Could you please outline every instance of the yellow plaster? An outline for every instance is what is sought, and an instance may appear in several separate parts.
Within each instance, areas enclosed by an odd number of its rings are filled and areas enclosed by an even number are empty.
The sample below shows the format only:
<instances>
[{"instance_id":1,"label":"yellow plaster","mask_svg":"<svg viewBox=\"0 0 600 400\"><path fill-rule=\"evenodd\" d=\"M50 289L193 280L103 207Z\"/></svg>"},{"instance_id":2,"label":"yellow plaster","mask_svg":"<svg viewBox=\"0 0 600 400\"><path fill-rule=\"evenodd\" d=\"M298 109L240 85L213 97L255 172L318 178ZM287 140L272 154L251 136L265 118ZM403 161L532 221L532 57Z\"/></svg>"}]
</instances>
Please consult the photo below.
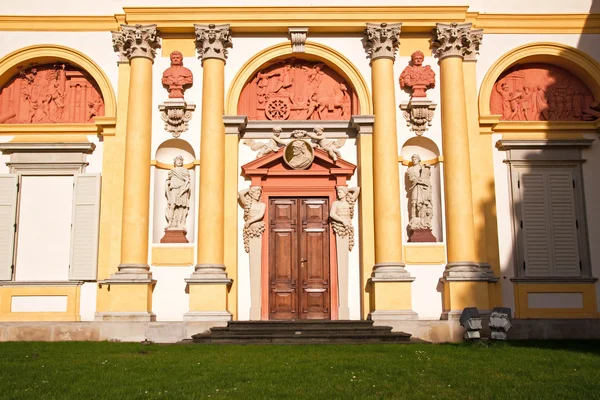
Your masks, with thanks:
<instances>
[{"instance_id":1,"label":"yellow plaster","mask_svg":"<svg viewBox=\"0 0 600 400\"><path fill-rule=\"evenodd\" d=\"M446 262L446 250L444 244L440 243L441 244L424 244L414 245L408 244L404 245L404 259L407 264L442 264Z\"/></svg>"},{"instance_id":2,"label":"yellow plaster","mask_svg":"<svg viewBox=\"0 0 600 400\"><path fill-rule=\"evenodd\" d=\"M191 33L166 33L162 35L161 48L161 53L163 58L169 58L172 51L180 51L184 57L196 57L195 36Z\"/></svg>"},{"instance_id":3,"label":"yellow plaster","mask_svg":"<svg viewBox=\"0 0 600 400\"><path fill-rule=\"evenodd\" d=\"M374 290L375 310L380 311L385 311L412 310L411 286L411 282L373 282Z\"/></svg>"},{"instance_id":4,"label":"yellow plaster","mask_svg":"<svg viewBox=\"0 0 600 400\"><path fill-rule=\"evenodd\" d=\"M111 84L105 72L90 58L84 54L76 50L64 46L52 44L41 44L18 49L0 59L0 87L4 86L8 80L18 73L20 67L28 66L32 61L40 64L49 63L55 63L58 61L64 61L83 69L94 79L102 94L105 106L105 116L112 117L116 115L116 104L115 95ZM66 125L88 125L95 126L92 124L58 124L56 129ZM27 26L28 22L23 25Z\"/></svg>"},{"instance_id":5,"label":"yellow plaster","mask_svg":"<svg viewBox=\"0 0 600 400\"><path fill-rule=\"evenodd\" d=\"M97 309L101 312L152 312L152 298L153 284L102 284L102 290L106 290L108 293L108 304L106 309Z\"/></svg>"},{"instance_id":6,"label":"yellow plaster","mask_svg":"<svg viewBox=\"0 0 600 400\"><path fill-rule=\"evenodd\" d=\"M410 56L416 51L421 51L425 54L429 54L431 35L403 33L400 38L401 44L399 48L399 56Z\"/></svg>"},{"instance_id":7,"label":"yellow plaster","mask_svg":"<svg viewBox=\"0 0 600 400\"><path fill-rule=\"evenodd\" d=\"M227 310L227 285L222 283L215 284L189 284L190 312L205 311L223 311Z\"/></svg>"},{"instance_id":8,"label":"yellow plaster","mask_svg":"<svg viewBox=\"0 0 600 400\"><path fill-rule=\"evenodd\" d=\"M451 281L453 282L444 281L444 311L453 311L462 310L466 307L476 307L481 310L488 310L494 307L489 303L490 299L488 288L488 282L482 281Z\"/></svg>"},{"instance_id":9,"label":"yellow plaster","mask_svg":"<svg viewBox=\"0 0 600 400\"><path fill-rule=\"evenodd\" d=\"M364 79L358 70L345 56L329 47L318 43L307 41L305 47L305 52L302 57L308 59L314 58L323 61L329 66L350 82L358 98L360 105L360 114L365 115L371 115L373 112L370 92ZM257 70L267 63L276 59L293 55L290 42L284 42L265 49L255 55L248 60L237 73L232 82L226 97L226 115L237 115L237 108L239 99L244 85L250 80Z\"/></svg>"},{"instance_id":10,"label":"yellow plaster","mask_svg":"<svg viewBox=\"0 0 600 400\"><path fill-rule=\"evenodd\" d=\"M50 286L0 286L0 321L80 321L80 285L75 285L69 284L64 286L58 286L54 285ZM12 296L67 296L67 308L66 312L11 312Z\"/></svg>"},{"instance_id":11,"label":"yellow plaster","mask_svg":"<svg viewBox=\"0 0 600 400\"><path fill-rule=\"evenodd\" d=\"M0 17L0 31L107 31L119 29L119 24L116 16L14 16L4 15Z\"/></svg>"},{"instance_id":12,"label":"yellow plaster","mask_svg":"<svg viewBox=\"0 0 600 400\"><path fill-rule=\"evenodd\" d=\"M151 160L151 166L154 166L160 169L170 170L173 169L173 164L168 163L164 163L156 160ZM187 169L192 169L196 166L200 165L200 160L197 159L190 163L184 164L183 167Z\"/></svg>"},{"instance_id":13,"label":"yellow plaster","mask_svg":"<svg viewBox=\"0 0 600 400\"><path fill-rule=\"evenodd\" d=\"M597 311L596 302L596 293L595 284L591 283L514 283L515 290L516 318L596 318L600 317ZM533 309L528 307L528 293L581 293L583 297L583 307L579 309L567 308L537 308Z\"/></svg>"},{"instance_id":14,"label":"yellow plaster","mask_svg":"<svg viewBox=\"0 0 600 400\"><path fill-rule=\"evenodd\" d=\"M361 260L360 276L361 282L362 315L363 319L367 319L369 313L375 310L373 307L374 301L368 288L372 288L369 282L375 261L374 250L374 227L373 223L374 219L373 202L373 156L372 135L368 134L359 134L357 143L358 161L358 182L361 189L359 205L359 228L358 232L361 248L360 254Z\"/></svg>"},{"instance_id":15,"label":"yellow plaster","mask_svg":"<svg viewBox=\"0 0 600 400\"><path fill-rule=\"evenodd\" d=\"M507 14L467 13L467 22L474 22L474 28L483 29L485 34L578 34L584 33L589 34L596 33L600 33L600 14Z\"/></svg>"},{"instance_id":16,"label":"yellow plaster","mask_svg":"<svg viewBox=\"0 0 600 400\"><path fill-rule=\"evenodd\" d=\"M152 265L167 266L185 266L194 265L194 248L193 244L188 246L169 247L163 246L152 246Z\"/></svg>"},{"instance_id":17,"label":"yellow plaster","mask_svg":"<svg viewBox=\"0 0 600 400\"><path fill-rule=\"evenodd\" d=\"M443 156L439 156L437 157L432 159L426 160L421 162L421 164L426 165L435 165L441 162L443 162ZM411 160L405 160L403 156L399 155L401 156L398 156L398 162L405 166L412 166L413 164Z\"/></svg>"}]
</instances>

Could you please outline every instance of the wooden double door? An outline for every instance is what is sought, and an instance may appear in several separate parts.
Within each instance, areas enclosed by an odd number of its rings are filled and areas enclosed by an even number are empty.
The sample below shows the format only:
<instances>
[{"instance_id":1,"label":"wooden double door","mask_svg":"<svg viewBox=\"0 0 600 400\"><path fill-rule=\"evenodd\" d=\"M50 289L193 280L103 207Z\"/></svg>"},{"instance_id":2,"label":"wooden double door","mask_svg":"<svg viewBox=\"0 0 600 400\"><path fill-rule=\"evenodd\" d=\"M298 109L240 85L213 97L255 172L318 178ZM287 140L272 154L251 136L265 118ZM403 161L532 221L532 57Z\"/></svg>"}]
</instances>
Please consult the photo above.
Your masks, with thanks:
<instances>
[{"instance_id":1,"label":"wooden double door","mask_svg":"<svg viewBox=\"0 0 600 400\"><path fill-rule=\"evenodd\" d=\"M268 245L269 279L269 319L276 320L309 319L330 319L330 252L329 201L328 197L285 197L285 198L269 198L269 241Z\"/></svg>"}]
</instances>

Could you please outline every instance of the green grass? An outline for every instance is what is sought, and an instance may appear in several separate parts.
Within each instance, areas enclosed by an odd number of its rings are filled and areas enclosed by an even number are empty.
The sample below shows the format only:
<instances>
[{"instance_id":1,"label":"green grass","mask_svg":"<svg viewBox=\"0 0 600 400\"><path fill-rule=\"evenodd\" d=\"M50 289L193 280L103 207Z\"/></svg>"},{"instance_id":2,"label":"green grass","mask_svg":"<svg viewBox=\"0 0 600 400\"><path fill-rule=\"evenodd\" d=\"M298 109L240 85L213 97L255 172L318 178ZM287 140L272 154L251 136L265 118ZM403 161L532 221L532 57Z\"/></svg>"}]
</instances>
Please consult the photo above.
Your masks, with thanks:
<instances>
[{"instance_id":1,"label":"green grass","mask_svg":"<svg viewBox=\"0 0 600 400\"><path fill-rule=\"evenodd\" d=\"M0 343L0 399L218 399L227 398L250 399L269 398L304 399L512 399L600 399L600 342L572 342L522 342L500 343L489 346L464 344L454 345L313 345L309 346L275 345L145 345L130 343L92 343L88 342L60 343Z\"/></svg>"}]
</instances>

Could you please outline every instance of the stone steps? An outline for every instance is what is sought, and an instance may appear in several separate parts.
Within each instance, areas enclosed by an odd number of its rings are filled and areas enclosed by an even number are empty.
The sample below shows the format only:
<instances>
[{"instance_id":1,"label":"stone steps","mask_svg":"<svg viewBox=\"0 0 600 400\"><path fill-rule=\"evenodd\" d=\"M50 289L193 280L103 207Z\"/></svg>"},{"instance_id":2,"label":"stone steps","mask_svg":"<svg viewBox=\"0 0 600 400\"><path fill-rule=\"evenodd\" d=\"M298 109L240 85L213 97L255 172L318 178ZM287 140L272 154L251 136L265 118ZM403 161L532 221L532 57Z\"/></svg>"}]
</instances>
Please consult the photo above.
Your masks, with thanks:
<instances>
[{"instance_id":1,"label":"stone steps","mask_svg":"<svg viewBox=\"0 0 600 400\"><path fill-rule=\"evenodd\" d=\"M207 333L200 333L192 336L192 343L235 344L316 344L341 343L348 344L371 343L410 343L411 335L403 332L391 332L393 328L382 326L373 326L373 321L303 321L230 321L227 327L214 327Z\"/></svg>"}]
</instances>

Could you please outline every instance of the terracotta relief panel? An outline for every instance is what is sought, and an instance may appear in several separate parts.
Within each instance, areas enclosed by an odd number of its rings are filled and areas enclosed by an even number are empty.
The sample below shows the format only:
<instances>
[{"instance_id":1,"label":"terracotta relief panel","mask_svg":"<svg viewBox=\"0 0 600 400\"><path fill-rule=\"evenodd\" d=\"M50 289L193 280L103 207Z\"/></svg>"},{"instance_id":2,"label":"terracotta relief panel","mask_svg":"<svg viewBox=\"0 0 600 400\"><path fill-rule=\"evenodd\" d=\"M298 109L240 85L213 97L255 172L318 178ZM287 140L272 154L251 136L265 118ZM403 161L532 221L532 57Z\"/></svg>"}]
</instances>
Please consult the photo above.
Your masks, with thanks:
<instances>
[{"instance_id":1,"label":"terracotta relief panel","mask_svg":"<svg viewBox=\"0 0 600 400\"><path fill-rule=\"evenodd\" d=\"M34 66L22 70L16 75L10 79L0 92L0 123L16 124L43 123L84 123L93 122L93 118L97 116L104 116L104 103L101 93L94 81L86 72L66 64L48 64Z\"/></svg>"},{"instance_id":2,"label":"terracotta relief panel","mask_svg":"<svg viewBox=\"0 0 600 400\"><path fill-rule=\"evenodd\" d=\"M490 101L491 114L502 115L502 120L527 121L545 121L560 120L564 121L595 120L597 114L595 101L591 92L577 77L567 70L550 64L536 63L530 63L511 68L503 73L495 84Z\"/></svg>"},{"instance_id":3,"label":"terracotta relief panel","mask_svg":"<svg viewBox=\"0 0 600 400\"><path fill-rule=\"evenodd\" d=\"M297 59L288 59L276 63L260 70L246 85L242 92L238 106L238 115L247 115L250 120L349 120L352 114L358 114L358 102L356 96L351 87L342 77L323 63L313 62Z\"/></svg>"}]
</instances>

